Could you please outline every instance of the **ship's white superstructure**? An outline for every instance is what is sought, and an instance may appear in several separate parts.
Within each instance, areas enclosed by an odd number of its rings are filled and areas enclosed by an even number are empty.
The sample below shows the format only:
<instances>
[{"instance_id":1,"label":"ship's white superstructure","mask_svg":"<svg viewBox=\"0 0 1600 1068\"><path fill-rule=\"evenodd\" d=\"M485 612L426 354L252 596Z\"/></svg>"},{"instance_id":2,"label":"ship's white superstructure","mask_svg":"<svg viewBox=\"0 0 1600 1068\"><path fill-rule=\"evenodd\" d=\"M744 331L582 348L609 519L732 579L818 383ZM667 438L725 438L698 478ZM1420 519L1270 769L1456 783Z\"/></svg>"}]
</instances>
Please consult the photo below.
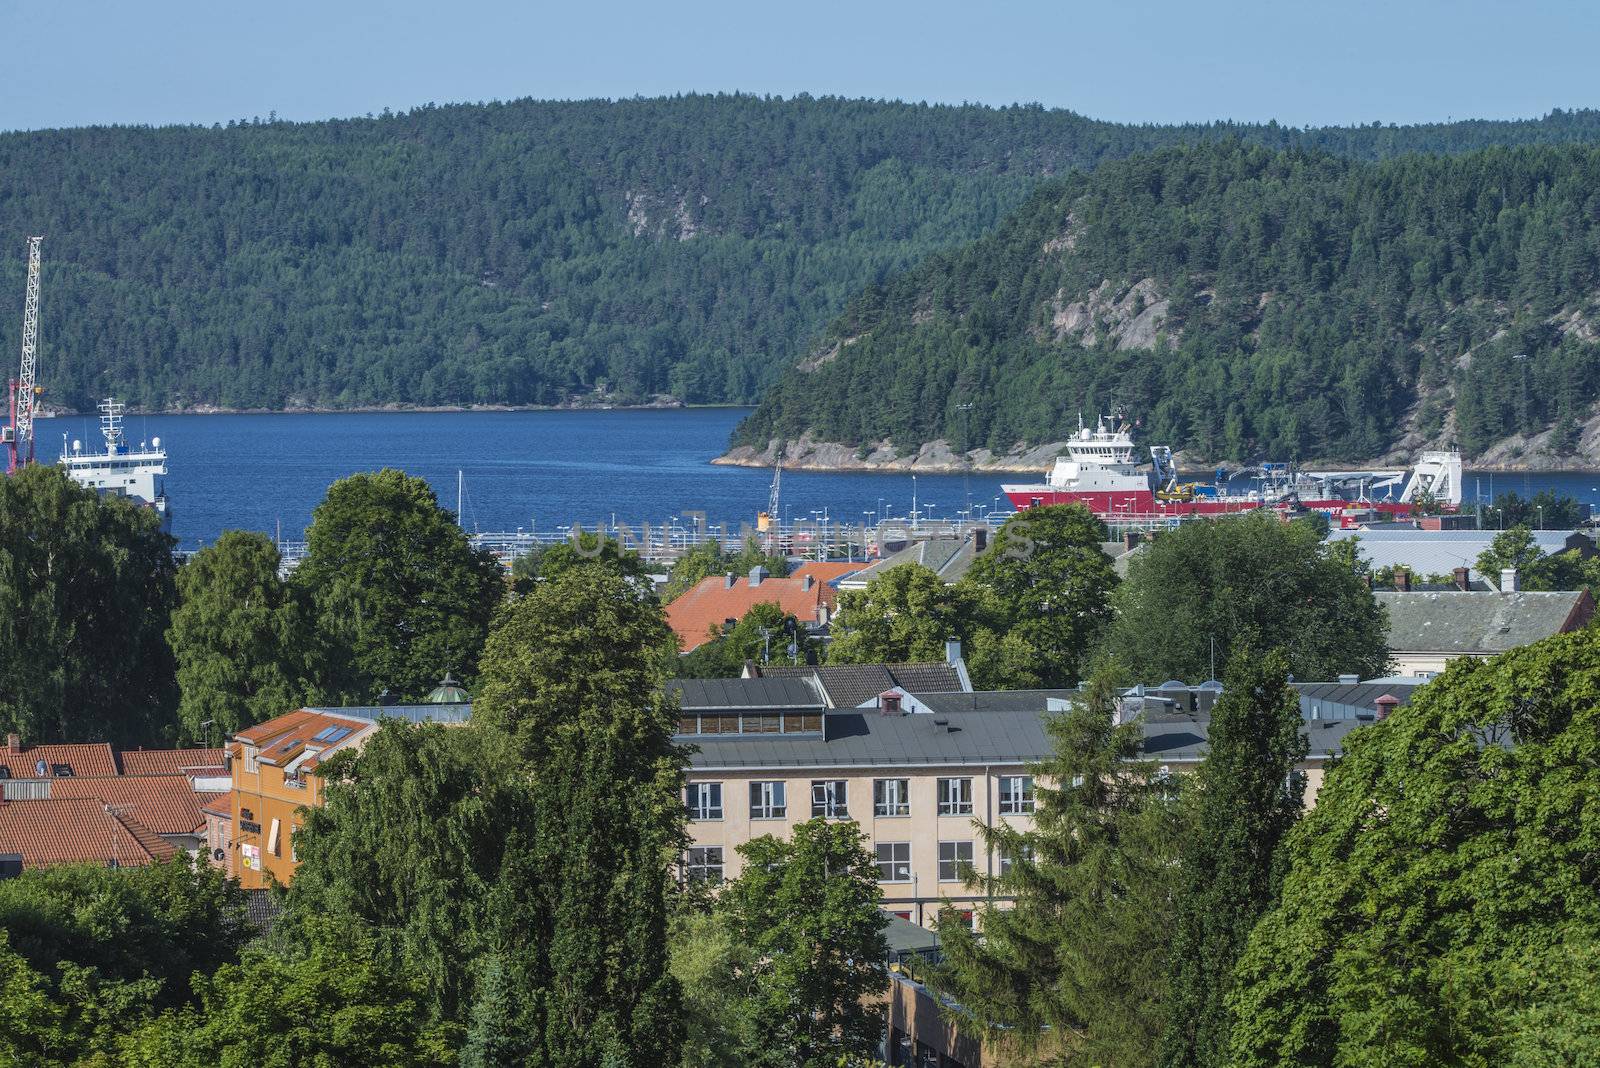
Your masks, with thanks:
<instances>
[{"instance_id":1,"label":"ship's white superstructure","mask_svg":"<svg viewBox=\"0 0 1600 1068\"><path fill-rule=\"evenodd\" d=\"M137 503L153 508L161 515L164 527L170 523L164 485L167 455L158 437L132 448L126 440L123 428L124 404L108 398L98 405L104 452L87 452L81 441L73 440L69 449L64 438L60 464L74 481L101 494L127 496Z\"/></svg>"}]
</instances>

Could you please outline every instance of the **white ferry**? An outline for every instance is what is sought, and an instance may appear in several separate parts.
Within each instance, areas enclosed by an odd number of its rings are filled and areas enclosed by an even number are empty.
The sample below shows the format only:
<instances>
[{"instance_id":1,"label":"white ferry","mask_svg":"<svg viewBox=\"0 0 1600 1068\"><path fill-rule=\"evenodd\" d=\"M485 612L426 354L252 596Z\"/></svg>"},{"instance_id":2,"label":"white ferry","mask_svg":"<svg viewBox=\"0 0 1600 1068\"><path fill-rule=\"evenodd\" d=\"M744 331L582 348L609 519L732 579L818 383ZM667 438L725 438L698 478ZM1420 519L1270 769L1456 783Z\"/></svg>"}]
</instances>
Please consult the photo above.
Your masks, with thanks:
<instances>
[{"instance_id":1,"label":"white ferry","mask_svg":"<svg viewBox=\"0 0 1600 1068\"><path fill-rule=\"evenodd\" d=\"M112 398L99 403L101 433L104 439L104 452L86 452L81 441L73 439L69 447L63 434L63 450L59 463L74 481L101 494L126 496L158 513L164 530L170 530L171 521L163 480L168 472L167 455L158 436L132 449L125 438L123 427L124 404Z\"/></svg>"}]
</instances>

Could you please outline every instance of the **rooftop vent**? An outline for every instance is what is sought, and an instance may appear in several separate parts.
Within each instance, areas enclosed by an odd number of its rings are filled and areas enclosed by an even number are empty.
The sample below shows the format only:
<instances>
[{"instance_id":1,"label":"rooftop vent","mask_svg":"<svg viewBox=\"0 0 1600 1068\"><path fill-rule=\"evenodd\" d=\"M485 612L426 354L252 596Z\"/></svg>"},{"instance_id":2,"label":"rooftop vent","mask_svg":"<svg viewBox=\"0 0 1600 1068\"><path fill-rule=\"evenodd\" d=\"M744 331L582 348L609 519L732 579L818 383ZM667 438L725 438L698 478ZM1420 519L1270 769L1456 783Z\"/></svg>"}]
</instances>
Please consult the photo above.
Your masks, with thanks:
<instances>
[{"instance_id":1,"label":"rooftop vent","mask_svg":"<svg viewBox=\"0 0 1600 1068\"><path fill-rule=\"evenodd\" d=\"M725 580L724 589L732 589L735 584L735 575L731 572L726 572L724 578Z\"/></svg>"},{"instance_id":2,"label":"rooftop vent","mask_svg":"<svg viewBox=\"0 0 1600 1068\"><path fill-rule=\"evenodd\" d=\"M1340 674L1337 680L1340 685L1355 685L1359 683L1359 676L1355 674Z\"/></svg>"}]
</instances>

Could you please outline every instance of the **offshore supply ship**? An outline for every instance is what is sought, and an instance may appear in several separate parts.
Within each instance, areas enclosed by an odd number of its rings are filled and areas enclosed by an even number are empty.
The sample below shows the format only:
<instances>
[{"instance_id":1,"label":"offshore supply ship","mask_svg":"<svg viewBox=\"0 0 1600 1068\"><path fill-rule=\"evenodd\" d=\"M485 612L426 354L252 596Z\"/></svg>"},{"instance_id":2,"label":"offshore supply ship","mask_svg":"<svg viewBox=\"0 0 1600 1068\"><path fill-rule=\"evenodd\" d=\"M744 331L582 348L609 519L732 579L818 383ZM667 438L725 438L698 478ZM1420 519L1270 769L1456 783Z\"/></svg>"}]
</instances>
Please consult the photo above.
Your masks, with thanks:
<instances>
[{"instance_id":1,"label":"offshore supply ship","mask_svg":"<svg viewBox=\"0 0 1600 1068\"><path fill-rule=\"evenodd\" d=\"M1462 461L1458 451L1425 451L1413 469L1382 471L1309 472L1276 462L1233 474L1219 469L1215 483L1180 482L1169 446L1151 446L1148 464L1138 459L1129 424L1119 415L1099 417L1094 428L1081 425L1067 445L1068 455L1058 459L1044 484L1002 486L1003 492L1018 509L1062 503L1081 503L1101 518L1130 520L1223 514L1267 507L1282 510L1318 510L1338 519L1363 510L1382 515L1408 515L1423 499L1452 511L1462 502ZM1250 485L1244 490L1232 488L1243 477Z\"/></svg>"},{"instance_id":2,"label":"offshore supply ship","mask_svg":"<svg viewBox=\"0 0 1600 1068\"><path fill-rule=\"evenodd\" d=\"M119 495L158 512L164 530L170 530L171 520L164 484L167 468L167 455L158 436L131 448L126 438L123 427L124 404L113 399L106 399L99 404L101 433L104 440L104 452L87 452L80 440L73 440L69 449L64 435L60 464L74 481L103 495Z\"/></svg>"}]
</instances>

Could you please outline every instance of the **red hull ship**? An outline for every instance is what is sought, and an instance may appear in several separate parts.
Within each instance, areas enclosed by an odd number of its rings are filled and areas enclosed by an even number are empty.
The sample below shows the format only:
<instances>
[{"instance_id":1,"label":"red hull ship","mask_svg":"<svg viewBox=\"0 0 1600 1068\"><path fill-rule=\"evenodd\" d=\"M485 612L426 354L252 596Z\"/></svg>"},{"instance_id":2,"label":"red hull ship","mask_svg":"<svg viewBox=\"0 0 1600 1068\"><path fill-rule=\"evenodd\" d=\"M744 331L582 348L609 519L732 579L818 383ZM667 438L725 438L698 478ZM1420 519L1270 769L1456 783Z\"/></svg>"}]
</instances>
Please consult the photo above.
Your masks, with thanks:
<instances>
[{"instance_id":1,"label":"red hull ship","mask_svg":"<svg viewBox=\"0 0 1600 1068\"><path fill-rule=\"evenodd\" d=\"M1424 499L1453 510L1462 500L1462 462L1458 452L1425 452L1410 471L1305 472L1283 464L1269 464L1232 475L1219 471L1216 483L1180 482L1168 446L1151 446L1148 464L1137 459L1129 425L1118 417L1101 417L1093 429L1082 426L1068 444L1068 455L1059 459L1044 484L1003 485L1003 491L1017 509L1077 502L1106 520L1142 520L1228 514L1268 507L1284 511L1317 510L1337 519L1364 510L1383 516L1407 515ZM1242 477L1252 480L1253 487L1242 492L1229 489L1229 484Z\"/></svg>"}]
</instances>

